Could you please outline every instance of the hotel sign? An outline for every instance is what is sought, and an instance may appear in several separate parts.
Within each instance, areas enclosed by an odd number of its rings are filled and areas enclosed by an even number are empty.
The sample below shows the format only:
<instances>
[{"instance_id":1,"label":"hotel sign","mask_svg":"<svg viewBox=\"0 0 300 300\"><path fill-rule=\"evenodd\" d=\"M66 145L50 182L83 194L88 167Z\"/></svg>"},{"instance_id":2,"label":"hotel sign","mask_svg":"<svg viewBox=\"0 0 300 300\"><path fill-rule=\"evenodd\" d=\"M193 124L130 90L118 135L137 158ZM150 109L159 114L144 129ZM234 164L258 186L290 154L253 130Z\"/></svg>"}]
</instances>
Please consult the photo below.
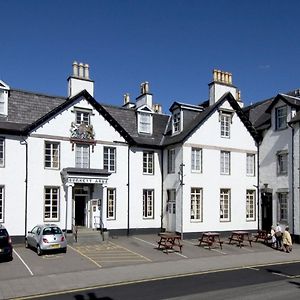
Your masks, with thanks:
<instances>
[{"instance_id":1,"label":"hotel sign","mask_svg":"<svg viewBox=\"0 0 300 300\"><path fill-rule=\"evenodd\" d=\"M105 184L107 183L107 179L105 178L94 178L76 177L68 177L67 180L68 183L76 183L93 184Z\"/></svg>"}]
</instances>

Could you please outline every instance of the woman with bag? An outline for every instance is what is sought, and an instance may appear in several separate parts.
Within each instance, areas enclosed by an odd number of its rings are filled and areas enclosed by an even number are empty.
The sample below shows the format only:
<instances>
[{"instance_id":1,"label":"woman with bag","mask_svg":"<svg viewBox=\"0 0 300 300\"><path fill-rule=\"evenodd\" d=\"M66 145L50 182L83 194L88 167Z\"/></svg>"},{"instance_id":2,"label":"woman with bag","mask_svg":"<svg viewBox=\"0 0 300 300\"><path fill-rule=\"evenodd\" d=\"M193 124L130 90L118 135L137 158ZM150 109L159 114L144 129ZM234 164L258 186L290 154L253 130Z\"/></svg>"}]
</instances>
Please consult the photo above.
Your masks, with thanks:
<instances>
[{"instance_id":1,"label":"woman with bag","mask_svg":"<svg viewBox=\"0 0 300 300\"><path fill-rule=\"evenodd\" d=\"M284 250L288 253L292 251L292 241L291 236L289 232L289 228L288 225L285 229L285 231L283 233L283 242Z\"/></svg>"}]
</instances>

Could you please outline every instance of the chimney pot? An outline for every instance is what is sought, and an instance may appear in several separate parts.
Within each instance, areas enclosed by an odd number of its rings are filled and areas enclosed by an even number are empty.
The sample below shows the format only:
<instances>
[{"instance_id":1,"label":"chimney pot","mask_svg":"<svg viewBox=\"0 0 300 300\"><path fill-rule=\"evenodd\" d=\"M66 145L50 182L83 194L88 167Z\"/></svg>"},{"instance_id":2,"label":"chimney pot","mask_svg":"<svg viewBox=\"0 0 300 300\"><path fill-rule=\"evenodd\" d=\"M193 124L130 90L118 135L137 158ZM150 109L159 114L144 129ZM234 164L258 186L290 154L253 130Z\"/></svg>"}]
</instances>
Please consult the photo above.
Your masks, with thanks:
<instances>
[{"instance_id":1,"label":"chimney pot","mask_svg":"<svg viewBox=\"0 0 300 300\"><path fill-rule=\"evenodd\" d=\"M84 67L83 63L79 63L79 77L83 78L84 76Z\"/></svg>"},{"instance_id":2,"label":"chimney pot","mask_svg":"<svg viewBox=\"0 0 300 300\"><path fill-rule=\"evenodd\" d=\"M123 98L124 100L124 104L128 104L130 101L130 97L129 93L125 93L127 94L124 94Z\"/></svg>"},{"instance_id":3,"label":"chimney pot","mask_svg":"<svg viewBox=\"0 0 300 300\"><path fill-rule=\"evenodd\" d=\"M78 76L78 65L77 61L74 61L72 65L73 67L73 76L79 77Z\"/></svg>"},{"instance_id":4,"label":"chimney pot","mask_svg":"<svg viewBox=\"0 0 300 300\"><path fill-rule=\"evenodd\" d=\"M88 79L89 79L89 65L87 64L84 65L85 73L85 78Z\"/></svg>"}]
</instances>

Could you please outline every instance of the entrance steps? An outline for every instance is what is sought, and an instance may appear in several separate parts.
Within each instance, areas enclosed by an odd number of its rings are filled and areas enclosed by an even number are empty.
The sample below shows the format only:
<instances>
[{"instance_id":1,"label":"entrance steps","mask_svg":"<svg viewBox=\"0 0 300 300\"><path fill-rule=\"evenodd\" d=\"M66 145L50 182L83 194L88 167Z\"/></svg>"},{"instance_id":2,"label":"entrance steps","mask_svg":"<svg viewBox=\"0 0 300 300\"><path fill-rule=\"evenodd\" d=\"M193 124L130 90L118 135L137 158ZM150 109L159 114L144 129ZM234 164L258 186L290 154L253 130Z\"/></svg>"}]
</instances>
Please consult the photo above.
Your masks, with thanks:
<instances>
[{"instance_id":1,"label":"entrance steps","mask_svg":"<svg viewBox=\"0 0 300 300\"><path fill-rule=\"evenodd\" d=\"M77 234L76 236L75 231L72 236L69 240L71 239L73 244L81 244L85 245L101 243L107 240L108 238L108 232L103 232L102 235L100 230L84 227L78 226L77 229Z\"/></svg>"}]
</instances>

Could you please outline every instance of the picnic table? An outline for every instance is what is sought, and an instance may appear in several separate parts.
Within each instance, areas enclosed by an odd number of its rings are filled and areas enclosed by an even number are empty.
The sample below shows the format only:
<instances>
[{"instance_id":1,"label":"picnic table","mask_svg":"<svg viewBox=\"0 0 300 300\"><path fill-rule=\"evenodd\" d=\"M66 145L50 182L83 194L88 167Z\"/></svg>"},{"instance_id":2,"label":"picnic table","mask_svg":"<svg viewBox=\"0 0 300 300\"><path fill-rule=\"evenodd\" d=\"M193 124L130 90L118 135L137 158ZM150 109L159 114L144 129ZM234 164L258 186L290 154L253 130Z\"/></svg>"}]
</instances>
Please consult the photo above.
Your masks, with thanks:
<instances>
[{"instance_id":1,"label":"picnic table","mask_svg":"<svg viewBox=\"0 0 300 300\"><path fill-rule=\"evenodd\" d=\"M211 247L215 245L215 244L219 244L220 248L222 249L223 240L222 242L220 239L220 234L216 232L203 232L201 238L197 239L199 240L199 245L197 246L201 246L201 244L209 245L208 246L211 251Z\"/></svg>"},{"instance_id":2,"label":"picnic table","mask_svg":"<svg viewBox=\"0 0 300 300\"><path fill-rule=\"evenodd\" d=\"M262 240L265 243L267 243L268 239L268 235L266 230L258 230L256 235L254 235L255 241L256 242L258 242L258 240Z\"/></svg>"},{"instance_id":3,"label":"picnic table","mask_svg":"<svg viewBox=\"0 0 300 300\"><path fill-rule=\"evenodd\" d=\"M162 249L163 250L168 254L170 250L175 251L174 247L177 247L180 253L182 252L182 247L183 245L181 243L181 236L174 232L164 232L158 234L160 238L161 239L157 242L158 244L158 249Z\"/></svg>"},{"instance_id":4,"label":"picnic table","mask_svg":"<svg viewBox=\"0 0 300 300\"><path fill-rule=\"evenodd\" d=\"M249 232L245 231L234 231L231 234L230 238L229 236L229 244L231 244L233 242L237 242L238 246L241 248L243 245L244 247L244 241L248 241L250 246L252 247L252 243L251 245L252 240L250 235Z\"/></svg>"}]
</instances>

